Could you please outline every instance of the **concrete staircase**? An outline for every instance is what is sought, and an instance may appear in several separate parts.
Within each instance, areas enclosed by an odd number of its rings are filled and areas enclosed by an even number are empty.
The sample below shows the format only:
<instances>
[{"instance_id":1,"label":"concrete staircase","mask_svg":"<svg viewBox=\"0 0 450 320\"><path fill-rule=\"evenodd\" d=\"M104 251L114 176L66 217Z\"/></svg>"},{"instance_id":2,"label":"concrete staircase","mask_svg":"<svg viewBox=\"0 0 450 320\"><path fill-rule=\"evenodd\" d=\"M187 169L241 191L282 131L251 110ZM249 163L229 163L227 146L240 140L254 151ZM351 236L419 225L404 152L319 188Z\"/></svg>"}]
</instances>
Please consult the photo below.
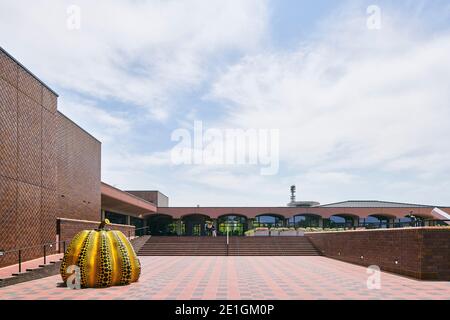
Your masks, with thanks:
<instances>
[{"instance_id":1,"label":"concrete staircase","mask_svg":"<svg viewBox=\"0 0 450 320\"><path fill-rule=\"evenodd\" d=\"M229 256L315 256L320 255L319 251L315 248L307 237L248 237L234 238L230 238L230 244L228 252Z\"/></svg>"},{"instance_id":2,"label":"concrete staircase","mask_svg":"<svg viewBox=\"0 0 450 320\"><path fill-rule=\"evenodd\" d=\"M315 256L320 255L319 251L314 247L307 237L230 237L230 243L227 249L226 241L226 237L150 237L137 253L141 256L224 256L228 255L233 256Z\"/></svg>"},{"instance_id":3,"label":"concrete staircase","mask_svg":"<svg viewBox=\"0 0 450 320\"><path fill-rule=\"evenodd\" d=\"M226 255L226 239L219 237L214 238L210 237L150 237L138 252L138 255L143 256L222 256Z\"/></svg>"}]
</instances>

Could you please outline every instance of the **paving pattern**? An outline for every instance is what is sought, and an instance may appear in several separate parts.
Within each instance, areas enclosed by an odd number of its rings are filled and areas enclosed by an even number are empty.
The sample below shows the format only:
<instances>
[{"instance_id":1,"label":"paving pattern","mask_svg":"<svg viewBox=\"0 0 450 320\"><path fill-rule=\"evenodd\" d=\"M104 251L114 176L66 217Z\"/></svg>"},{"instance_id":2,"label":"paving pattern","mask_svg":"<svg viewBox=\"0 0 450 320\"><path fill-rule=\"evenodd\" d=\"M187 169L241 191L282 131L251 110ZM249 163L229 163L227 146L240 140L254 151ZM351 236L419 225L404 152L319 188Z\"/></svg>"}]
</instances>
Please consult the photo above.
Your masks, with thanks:
<instances>
[{"instance_id":1,"label":"paving pattern","mask_svg":"<svg viewBox=\"0 0 450 320\"><path fill-rule=\"evenodd\" d=\"M103 289L94 289L72 290L62 286L60 276L54 276L0 289L0 299L43 299L47 300L58 299L146 299L167 300L231 299L235 300L246 299L255 300L300 299L429 299L450 300L450 282L431 282L419 281L387 273L381 272L381 289L369 290L367 286L368 273L366 268L322 257L294 257L290 256L276 257L158 257L154 257L140 257L142 268L142 274L139 282L123 287L115 287Z\"/></svg>"}]
</instances>

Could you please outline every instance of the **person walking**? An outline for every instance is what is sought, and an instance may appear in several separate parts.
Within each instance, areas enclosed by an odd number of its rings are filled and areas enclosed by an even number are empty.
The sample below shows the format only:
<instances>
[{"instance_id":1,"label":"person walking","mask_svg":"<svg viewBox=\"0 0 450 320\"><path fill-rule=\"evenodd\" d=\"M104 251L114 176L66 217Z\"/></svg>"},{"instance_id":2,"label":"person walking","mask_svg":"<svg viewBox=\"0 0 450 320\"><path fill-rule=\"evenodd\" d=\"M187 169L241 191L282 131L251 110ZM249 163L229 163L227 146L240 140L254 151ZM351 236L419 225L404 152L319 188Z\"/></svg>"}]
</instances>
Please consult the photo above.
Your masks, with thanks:
<instances>
[{"instance_id":1,"label":"person walking","mask_svg":"<svg viewBox=\"0 0 450 320\"><path fill-rule=\"evenodd\" d=\"M217 233L216 229L214 225L213 224L211 228L212 232L212 236L214 237L217 237Z\"/></svg>"}]
</instances>

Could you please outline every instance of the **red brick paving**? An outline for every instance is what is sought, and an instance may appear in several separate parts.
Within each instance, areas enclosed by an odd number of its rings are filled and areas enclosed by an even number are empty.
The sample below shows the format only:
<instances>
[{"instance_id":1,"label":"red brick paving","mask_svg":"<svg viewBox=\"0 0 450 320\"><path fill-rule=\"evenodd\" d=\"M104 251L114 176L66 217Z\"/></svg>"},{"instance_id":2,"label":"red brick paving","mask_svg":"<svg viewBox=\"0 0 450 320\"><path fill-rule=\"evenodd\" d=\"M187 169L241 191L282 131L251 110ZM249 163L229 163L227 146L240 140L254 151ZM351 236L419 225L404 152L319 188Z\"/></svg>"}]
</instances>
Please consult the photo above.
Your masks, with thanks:
<instances>
[{"instance_id":1,"label":"red brick paving","mask_svg":"<svg viewBox=\"0 0 450 320\"><path fill-rule=\"evenodd\" d=\"M450 300L450 282L431 282L419 281L383 272L381 272L381 290L369 290L366 285L367 277L366 268L323 257L186 257L174 256L170 257L140 257L142 265L142 273L140 281L129 286L100 289L71 290L57 285L62 281L58 275L0 289L0 299L142 299L173 300L185 299L189 300L202 299L261 299L265 300L288 299L433 299Z\"/></svg>"}]
</instances>

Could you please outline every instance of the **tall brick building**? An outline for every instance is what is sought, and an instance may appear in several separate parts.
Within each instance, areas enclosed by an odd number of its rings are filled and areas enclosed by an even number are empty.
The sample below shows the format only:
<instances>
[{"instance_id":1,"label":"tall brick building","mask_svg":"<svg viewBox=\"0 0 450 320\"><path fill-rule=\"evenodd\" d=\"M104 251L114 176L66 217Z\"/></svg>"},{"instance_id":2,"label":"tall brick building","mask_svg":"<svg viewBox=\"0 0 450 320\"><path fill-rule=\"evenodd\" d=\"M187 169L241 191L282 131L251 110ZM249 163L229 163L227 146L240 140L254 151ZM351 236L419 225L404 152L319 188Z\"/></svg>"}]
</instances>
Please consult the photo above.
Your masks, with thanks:
<instances>
[{"instance_id":1,"label":"tall brick building","mask_svg":"<svg viewBox=\"0 0 450 320\"><path fill-rule=\"evenodd\" d=\"M32 74L1 50L0 55L0 128L1 147L0 158L0 208L1 214L0 235L0 247L5 248L23 247L35 244L54 241L55 237L54 228L49 227L55 224L58 209L57 186L57 120L59 116L57 112L57 95L50 89L37 80Z\"/></svg>"},{"instance_id":2,"label":"tall brick building","mask_svg":"<svg viewBox=\"0 0 450 320\"><path fill-rule=\"evenodd\" d=\"M66 240L82 228L91 227L101 219L101 143L57 110L58 95L0 47L0 242L0 250L5 251L54 243L58 240ZM132 196L120 191L122 212L133 214L139 210L154 211L155 206L141 199L132 205L126 204ZM42 248L28 248L21 253L24 260L42 255ZM16 255L11 253L0 258L0 266L17 261ZM120 201L112 202L111 209L115 210ZM54 250L58 247L54 245L48 251Z\"/></svg>"}]
</instances>

